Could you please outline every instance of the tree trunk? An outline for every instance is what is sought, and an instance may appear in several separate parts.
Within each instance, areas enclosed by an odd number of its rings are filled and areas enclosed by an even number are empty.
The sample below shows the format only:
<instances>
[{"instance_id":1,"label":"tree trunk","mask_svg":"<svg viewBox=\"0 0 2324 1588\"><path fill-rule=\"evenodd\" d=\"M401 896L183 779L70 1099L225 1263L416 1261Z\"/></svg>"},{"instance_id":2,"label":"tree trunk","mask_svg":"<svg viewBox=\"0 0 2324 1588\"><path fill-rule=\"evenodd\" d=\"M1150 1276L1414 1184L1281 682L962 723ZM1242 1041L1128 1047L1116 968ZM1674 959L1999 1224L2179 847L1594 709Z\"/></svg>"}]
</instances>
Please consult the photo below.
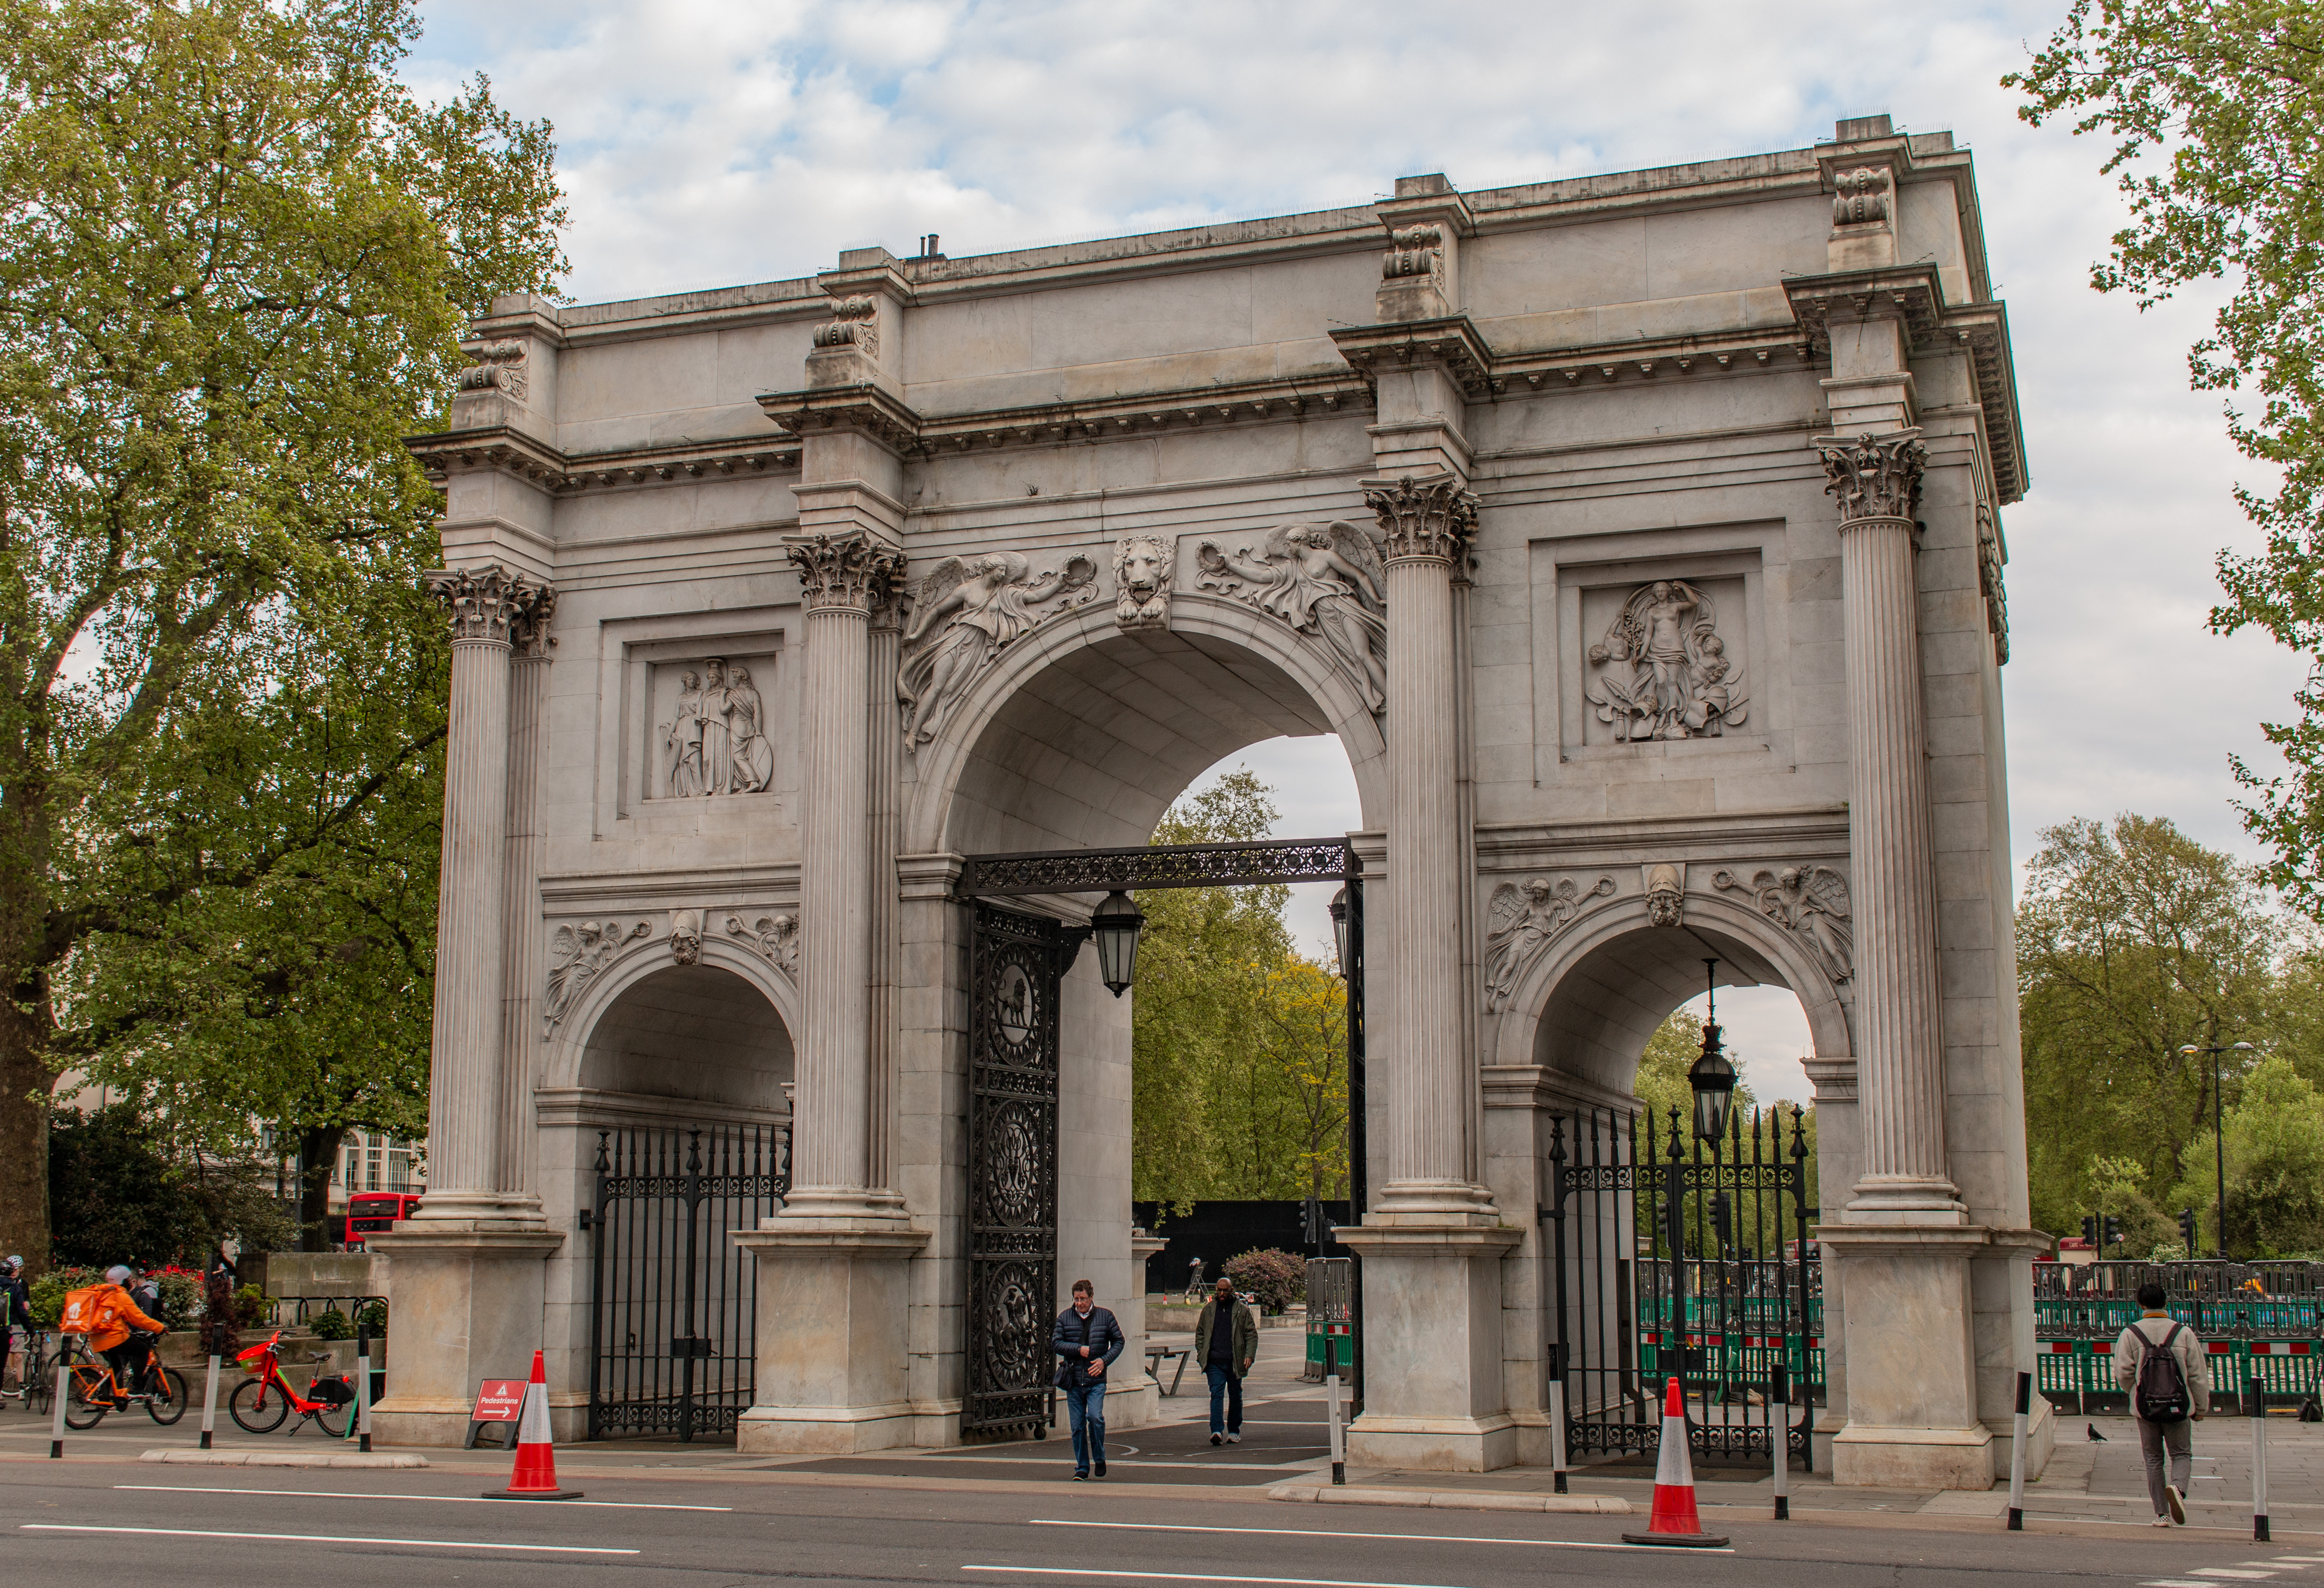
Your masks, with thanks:
<instances>
[{"instance_id":1,"label":"tree trunk","mask_svg":"<svg viewBox=\"0 0 2324 1588\"><path fill-rule=\"evenodd\" d=\"M56 1077L47 1060L48 1018L45 999L27 1010L12 1001L0 1001L0 1255L20 1254L25 1259L27 1278L37 1277L50 1268L51 1239L48 1178L50 1111Z\"/></svg>"},{"instance_id":2,"label":"tree trunk","mask_svg":"<svg viewBox=\"0 0 2324 1588\"><path fill-rule=\"evenodd\" d=\"M329 1250L328 1211L330 1181L346 1130L343 1124L307 1127L300 1136L302 1169L299 1189L300 1205L299 1251L319 1253Z\"/></svg>"}]
</instances>

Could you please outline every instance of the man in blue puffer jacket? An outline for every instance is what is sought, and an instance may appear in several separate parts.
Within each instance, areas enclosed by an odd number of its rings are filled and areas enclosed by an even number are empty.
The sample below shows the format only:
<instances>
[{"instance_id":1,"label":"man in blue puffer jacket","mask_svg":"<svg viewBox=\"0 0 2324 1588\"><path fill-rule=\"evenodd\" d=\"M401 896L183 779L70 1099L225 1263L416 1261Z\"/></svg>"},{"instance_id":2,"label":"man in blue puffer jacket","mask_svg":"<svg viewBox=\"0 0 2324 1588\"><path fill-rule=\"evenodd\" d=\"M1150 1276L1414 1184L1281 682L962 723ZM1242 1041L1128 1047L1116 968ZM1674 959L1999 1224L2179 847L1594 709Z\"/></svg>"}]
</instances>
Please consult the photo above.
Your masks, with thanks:
<instances>
[{"instance_id":1,"label":"man in blue puffer jacket","mask_svg":"<svg viewBox=\"0 0 2324 1588\"><path fill-rule=\"evenodd\" d=\"M1088 1279L1076 1279L1072 1288L1073 1305L1058 1315L1053 1334L1053 1351L1062 1361L1056 1382L1065 1390L1076 1468L1075 1481L1105 1476L1103 1397L1107 1387L1106 1371L1127 1343L1115 1315L1093 1303L1093 1287Z\"/></svg>"}]
</instances>

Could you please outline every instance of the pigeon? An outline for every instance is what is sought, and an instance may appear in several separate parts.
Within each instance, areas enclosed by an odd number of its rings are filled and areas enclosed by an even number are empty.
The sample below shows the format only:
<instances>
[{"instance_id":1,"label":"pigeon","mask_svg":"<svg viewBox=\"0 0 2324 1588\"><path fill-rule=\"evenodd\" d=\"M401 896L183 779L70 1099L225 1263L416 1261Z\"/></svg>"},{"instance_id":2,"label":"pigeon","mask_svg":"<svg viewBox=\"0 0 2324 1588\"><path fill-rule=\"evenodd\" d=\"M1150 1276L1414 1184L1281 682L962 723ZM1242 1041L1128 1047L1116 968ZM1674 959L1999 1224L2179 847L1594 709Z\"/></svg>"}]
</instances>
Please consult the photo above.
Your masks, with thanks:
<instances>
[{"instance_id":1,"label":"pigeon","mask_svg":"<svg viewBox=\"0 0 2324 1588\"><path fill-rule=\"evenodd\" d=\"M2086 1424L2088 1437L2089 1442L2107 1442L2108 1437L2097 1430L2094 1424Z\"/></svg>"}]
</instances>

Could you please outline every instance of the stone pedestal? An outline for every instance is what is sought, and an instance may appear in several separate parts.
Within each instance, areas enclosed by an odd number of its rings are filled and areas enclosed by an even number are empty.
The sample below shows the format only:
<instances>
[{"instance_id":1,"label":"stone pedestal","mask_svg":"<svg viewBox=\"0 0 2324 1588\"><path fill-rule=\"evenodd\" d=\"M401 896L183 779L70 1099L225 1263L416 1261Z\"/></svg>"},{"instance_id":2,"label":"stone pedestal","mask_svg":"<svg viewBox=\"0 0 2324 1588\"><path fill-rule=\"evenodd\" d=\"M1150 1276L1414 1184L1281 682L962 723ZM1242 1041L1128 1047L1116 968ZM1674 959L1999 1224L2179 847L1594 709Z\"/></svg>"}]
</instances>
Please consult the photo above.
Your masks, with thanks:
<instances>
[{"instance_id":1,"label":"stone pedestal","mask_svg":"<svg viewBox=\"0 0 2324 1588\"><path fill-rule=\"evenodd\" d=\"M373 1408L374 1435L385 1444L459 1445L465 1435L478 1383L485 1378L524 1378L542 1341L545 1260L564 1241L563 1233L537 1227L445 1229L407 1220L392 1232L367 1238L367 1248L392 1260L391 1309L395 1322L386 1339L388 1396Z\"/></svg>"},{"instance_id":2,"label":"stone pedestal","mask_svg":"<svg viewBox=\"0 0 2324 1588\"><path fill-rule=\"evenodd\" d=\"M1359 1467L1485 1472L1516 1462L1518 1428L1507 1408L1502 1371L1501 1263L1523 1233L1508 1227L1373 1222L1335 1232L1362 1259L1364 1411L1348 1432L1348 1462Z\"/></svg>"},{"instance_id":3,"label":"stone pedestal","mask_svg":"<svg viewBox=\"0 0 2324 1588\"><path fill-rule=\"evenodd\" d=\"M1849 1421L1831 1442L1832 1476L1844 1486L1983 1490L1991 1487L1995 1472L1992 1432L1978 1419L1969 1263L1988 1243L1988 1232L1972 1227L1872 1226L1851 1224L1821 1226L1817 1239L1840 1257L1847 1278L1849 1306L1843 1347L1849 1366Z\"/></svg>"},{"instance_id":4,"label":"stone pedestal","mask_svg":"<svg viewBox=\"0 0 2324 1588\"><path fill-rule=\"evenodd\" d=\"M845 1454L911 1445L914 1423L907 1383L909 1261L927 1242L927 1233L899 1225L887 1229L784 1228L780 1217L761 1230L736 1234L735 1242L757 1258L755 1402L738 1420L737 1449L744 1453Z\"/></svg>"}]
</instances>

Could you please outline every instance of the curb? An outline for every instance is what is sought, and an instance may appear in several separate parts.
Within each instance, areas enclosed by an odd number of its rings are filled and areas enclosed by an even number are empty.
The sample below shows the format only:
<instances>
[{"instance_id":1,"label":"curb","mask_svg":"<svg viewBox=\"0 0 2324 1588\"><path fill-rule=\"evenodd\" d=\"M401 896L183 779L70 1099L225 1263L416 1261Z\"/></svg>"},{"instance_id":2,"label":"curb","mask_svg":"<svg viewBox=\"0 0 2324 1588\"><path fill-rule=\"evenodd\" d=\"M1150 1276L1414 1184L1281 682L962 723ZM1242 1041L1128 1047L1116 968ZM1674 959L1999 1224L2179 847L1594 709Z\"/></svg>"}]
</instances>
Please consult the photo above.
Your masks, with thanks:
<instances>
[{"instance_id":1,"label":"curb","mask_svg":"<svg viewBox=\"0 0 2324 1588\"><path fill-rule=\"evenodd\" d=\"M146 1450L139 1458L142 1462L218 1466L321 1468L422 1468L429 1464L425 1457L409 1454L363 1453L211 1451L179 1449Z\"/></svg>"},{"instance_id":2,"label":"curb","mask_svg":"<svg viewBox=\"0 0 2324 1588\"><path fill-rule=\"evenodd\" d=\"M1608 1515L1634 1515L1634 1509L1628 1500L1610 1496L1468 1491L1281 1483L1265 1491L1272 1500L1412 1508Z\"/></svg>"}]
</instances>

